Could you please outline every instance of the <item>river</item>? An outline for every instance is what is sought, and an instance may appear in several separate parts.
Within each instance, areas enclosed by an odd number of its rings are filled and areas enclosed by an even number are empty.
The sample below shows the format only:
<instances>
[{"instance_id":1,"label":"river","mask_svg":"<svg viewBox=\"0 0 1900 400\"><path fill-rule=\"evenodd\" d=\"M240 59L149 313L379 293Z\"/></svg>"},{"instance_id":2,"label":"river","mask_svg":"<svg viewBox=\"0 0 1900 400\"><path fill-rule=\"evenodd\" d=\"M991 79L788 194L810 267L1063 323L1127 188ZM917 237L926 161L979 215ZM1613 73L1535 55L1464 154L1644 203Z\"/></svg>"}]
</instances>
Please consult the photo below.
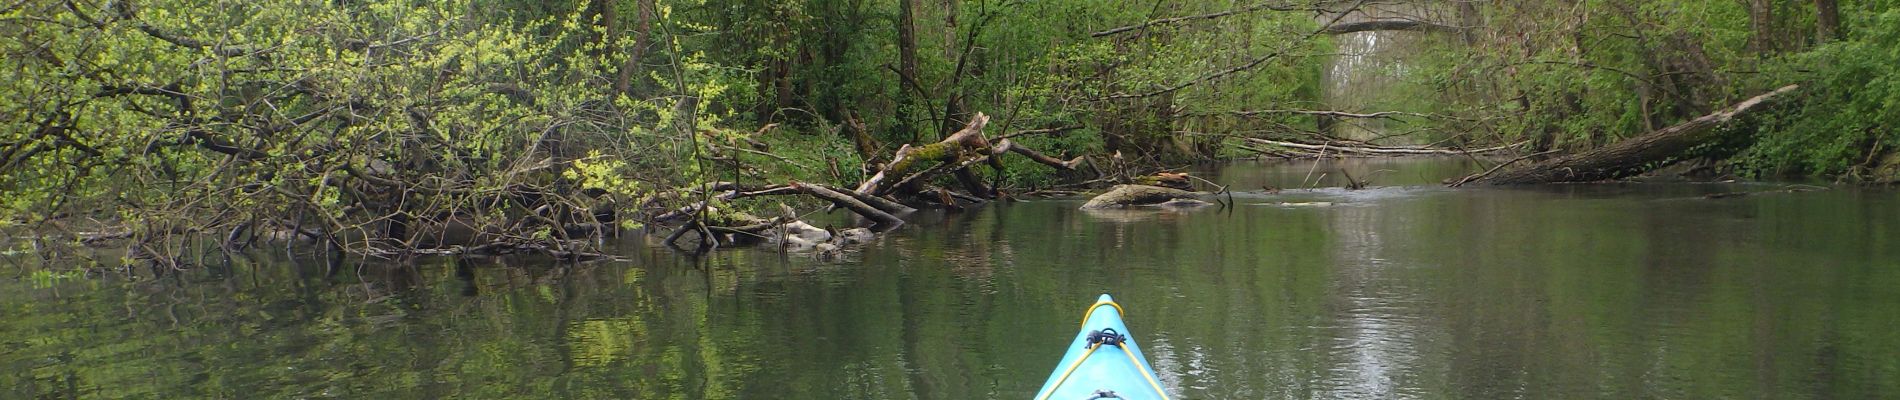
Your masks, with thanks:
<instances>
[{"instance_id":1,"label":"river","mask_svg":"<svg viewBox=\"0 0 1900 400\"><path fill-rule=\"evenodd\" d=\"M1439 398L1881 398L1900 393L1900 192L1850 187L1707 200L1704 194L1782 189L1782 184L1639 183L1448 189L1435 183L1476 167L1457 159L1388 159L1325 163L1238 163L1207 172L1238 190L1232 207L1183 212L1083 212L1079 200L1027 200L953 214L929 215L871 244L829 257L741 249L688 258L632 237L611 248L629 261L562 265L532 258L363 262L286 256L282 249L206 259L200 267L174 274L74 278L47 273L16 255L0 265L0 398L342 398L919 399L1029 398L1056 365L1083 309L1098 293L1111 293L1126 307L1130 328L1174 396L1186 399ZM1364 190L1339 189L1341 169L1375 186Z\"/></svg>"}]
</instances>

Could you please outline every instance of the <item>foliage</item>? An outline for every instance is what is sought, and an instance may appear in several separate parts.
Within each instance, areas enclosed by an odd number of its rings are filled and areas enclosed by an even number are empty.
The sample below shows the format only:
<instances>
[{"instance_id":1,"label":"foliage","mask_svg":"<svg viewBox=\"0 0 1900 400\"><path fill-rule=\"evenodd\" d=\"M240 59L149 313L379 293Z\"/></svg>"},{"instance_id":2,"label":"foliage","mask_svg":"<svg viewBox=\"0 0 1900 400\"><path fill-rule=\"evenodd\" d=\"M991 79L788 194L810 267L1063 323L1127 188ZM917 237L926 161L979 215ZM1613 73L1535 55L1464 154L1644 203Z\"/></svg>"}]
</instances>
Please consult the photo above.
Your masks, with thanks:
<instances>
[{"instance_id":1,"label":"foliage","mask_svg":"<svg viewBox=\"0 0 1900 400\"><path fill-rule=\"evenodd\" d=\"M733 93L734 76L673 45L671 77L653 85L667 95L639 99L600 89L625 55L601 51L602 43L575 38L600 35L584 3L546 15L493 9L490 3L466 0L432 3L182 2L30 2L9 12L3 49L17 78L0 83L5 113L4 218L43 224L69 212L122 225L145 243L170 234L237 225L318 227L331 242L374 251L379 236L405 244L420 239L407 228L443 224L454 218L473 218L476 225L538 230L518 223L523 213L586 207L575 195L575 175L619 175L664 188L697 175L690 138L693 126L723 123L730 113L696 104L718 104ZM616 191L642 187L631 181L612 181ZM571 172L585 148L590 162ZM661 26L675 21L662 11Z\"/></svg>"},{"instance_id":2,"label":"foliage","mask_svg":"<svg viewBox=\"0 0 1900 400\"><path fill-rule=\"evenodd\" d=\"M1736 153L1735 164L1741 172L1756 176L1861 174L1892 148L1878 143L1891 140L1894 90L1887 82L1895 79L1893 2L1881 0L1828 2L1769 1L1765 2L1704 1L1666 2L1627 0L1573 4L1550 2L1488 2L1475 11L1480 22L1467 37L1436 41L1437 55L1418 58L1422 75L1410 77L1436 93L1443 111L1459 118L1442 123L1452 132L1477 130L1499 141L1531 140L1541 149L1585 149L1678 123L1789 83L1805 84L1804 97L1780 112L1738 128L1752 138L1729 143L1741 150L1711 153L1717 156ZM1824 37L1816 3L1838 3L1840 21L1833 37Z\"/></svg>"},{"instance_id":3,"label":"foliage","mask_svg":"<svg viewBox=\"0 0 1900 400\"><path fill-rule=\"evenodd\" d=\"M1785 83L1810 83L1806 101L1764 123L1736 159L1752 174L1858 174L1893 148L1894 3L1890 0L1840 1L1840 26L1825 34L1817 3L1791 1L1337 2L1157 1L1141 7L1106 6L1091 0L859 0L726 1L685 0L244 2L31 0L0 13L2 67L14 75L0 89L0 222L44 231L127 231L152 254L180 244L169 237L250 227L302 233L362 252L412 246L453 224L467 225L488 239L561 235L554 225L591 222L603 204L661 209L679 206L638 202L695 182L820 180L849 185L897 146L933 142L978 111L997 117L990 135L1033 129L1076 128L1014 139L1043 153L1156 166L1225 154L1222 139L1240 135L1323 141L1367 130L1378 140L1473 145L1531 141L1540 149L1579 150L1673 124ZM1404 14L1452 28L1329 34L1322 24ZM1007 158L993 180L1018 187L1043 185L1070 176ZM883 148L859 150L839 126L862 120ZM1374 119L1327 116L1328 111L1403 113ZM770 144L771 151L739 149L739 144ZM770 122L782 128L750 134Z\"/></svg>"},{"instance_id":4,"label":"foliage","mask_svg":"<svg viewBox=\"0 0 1900 400\"><path fill-rule=\"evenodd\" d=\"M1892 44L1900 42L1900 9L1889 8L1882 12L1866 14L1856 20L1858 28L1853 39L1825 44L1810 52L1792 56L1777 67L1777 75L1809 83L1823 89L1811 91L1803 102L1765 126L1758 143L1742 158L1756 175L1778 175L1800 174L1821 175L1848 174L1858 176L1866 174L1883 150L1890 152L1900 141L1900 114L1900 76L1900 50Z\"/></svg>"}]
</instances>

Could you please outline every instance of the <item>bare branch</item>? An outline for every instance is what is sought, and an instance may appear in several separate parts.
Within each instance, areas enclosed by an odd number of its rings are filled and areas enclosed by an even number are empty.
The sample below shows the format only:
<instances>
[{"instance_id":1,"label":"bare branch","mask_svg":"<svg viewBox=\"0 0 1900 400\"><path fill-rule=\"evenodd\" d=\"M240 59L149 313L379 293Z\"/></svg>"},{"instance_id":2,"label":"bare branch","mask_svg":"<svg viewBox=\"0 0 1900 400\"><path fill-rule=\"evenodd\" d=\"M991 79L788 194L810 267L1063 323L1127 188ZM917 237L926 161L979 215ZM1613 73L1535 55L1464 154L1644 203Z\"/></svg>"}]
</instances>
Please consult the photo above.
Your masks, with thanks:
<instances>
[{"instance_id":1,"label":"bare branch","mask_svg":"<svg viewBox=\"0 0 1900 400\"><path fill-rule=\"evenodd\" d=\"M1453 33L1462 32L1465 28L1406 19L1398 20L1376 20L1328 25L1322 32L1333 35L1369 31L1409 31L1448 32Z\"/></svg>"},{"instance_id":2,"label":"bare branch","mask_svg":"<svg viewBox=\"0 0 1900 400\"><path fill-rule=\"evenodd\" d=\"M1254 59L1247 63L1190 80L1154 91L1143 93L1110 95L1102 99L1108 100L1130 98L1145 98L1174 92L1200 83L1209 81L1236 73L1252 69L1285 53L1291 47L1287 47ZM1322 26L1332 26L1349 14L1365 5L1370 0L1359 0L1352 6L1340 12ZM1305 43L1308 39L1326 32L1326 27L1307 34L1300 39L1289 43Z\"/></svg>"},{"instance_id":3,"label":"bare branch","mask_svg":"<svg viewBox=\"0 0 1900 400\"><path fill-rule=\"evenodd\" d=\"M1082 163L1083 157L1078 156L1070 160L1063 160L1043 154L1032 149L1017 145L1007 139L1003 139L998 141L996 146L992 150L992 159L1004 152L1014 152L1025 156L1030 159L1039 163L1063 170L1074 170L1076 166Z\"/></svg>"},{"instance_id":4,"label":"bare branch","mask_svg":"<svg viewBox=\"0 0 1900 400\"><path fill-rule=\"evenodd\" d=\"M1228 114L1240 116L1276 115L1285 114L1306 115L1325 116L1342 118L1387 119L1393 119L1398 116L1407 116L1423 118L1446 118L1442 116L1418 113L1397 111L1383 111L1368 113L1357 113L1328 110L1311 110L1286 109L1282 110L1265 110L1233 111Z\"/></svg>"},{"instance_id":5,"label":"bare branch","mask_svg":"<svg viewBox=\"0 0 1900 400\"><path fill-rule=\"evenodd\" d=\"M1034 129L1012 132L994 138L1000 140L1013 138L1023 136L1059 133L1082 128L1084 126L1078 125L1067 126L1052 128Z\"/></svg>"},{"instance_id":6,"label":"bare branch","mask_svg":"<svg viewBox=\"0 0 1900 400\"><path fill-rule=\"evenodd\" d=\"M1309 11L1314 9L1308 8L1303 8L1267 3L1260 3L1241 8L1219 12L1188 16L1167 18L1151 20L1140 24L1120 27L1092 33L1090 37L1103 37L1146 28L1151 26L1164 25L1189 21L1211 19L1263 10L1284 11Z\"/></svg>"}]
</instances>

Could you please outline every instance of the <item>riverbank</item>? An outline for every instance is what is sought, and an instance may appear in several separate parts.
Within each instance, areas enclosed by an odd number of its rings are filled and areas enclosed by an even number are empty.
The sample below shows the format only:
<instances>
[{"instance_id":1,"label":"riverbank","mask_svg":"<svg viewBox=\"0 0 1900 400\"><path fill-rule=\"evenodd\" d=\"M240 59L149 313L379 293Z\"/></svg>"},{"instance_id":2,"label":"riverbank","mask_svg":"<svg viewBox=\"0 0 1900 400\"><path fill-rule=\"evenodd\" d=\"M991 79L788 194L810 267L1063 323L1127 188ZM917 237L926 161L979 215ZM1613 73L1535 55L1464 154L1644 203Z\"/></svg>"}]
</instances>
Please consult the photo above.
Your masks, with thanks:
<instances>
[{"instance_id":1,"label":"riverbank","mask_svg":"<svg viewBox=\"0 0 1900 400\"><path fill-rule=\"evenodd\" d=\"M153 263L135 247L127 247L129 236L95 229L65 236L49 236L16 230L9 240L14 248L6 254L16 260L38 259L67 265L35 274L65 278L136 270L146 275L202 267L234 253L275 251L334 258L364 258L388 260L440 256L463 257L548 256L547 248L435 242L436 250L368 254L339 251L314 238L283 232L189 232L176 238L170 263ZM1329 203L1298 200L1298 194L1365 188L1437 186L1449 182L1446 177L1468 176L1511 161L1501 157L1404 156L1332 158L1302 160L1264 159L1204 164L1189 173L1206 176L1180 181L1203 190L1227 189L1226 196L1253 199L1293 195L1289 203ZM872 239L877 223L843 209L825 209L826 202L817 198L772 196L766 202L720 203L726 215L739 215L759 227L754 235L721 227L720 245L727 249L756 247L808 256L834 257ZM649 225L638 219L592 231L573 232L595 249L576 257L551 257L557 260L584 261L590 260L613 261L621 256L606 250L631 239L691 254L719 247L699 246L696 237L683 235L681 226ZM1724 197L1777 192L1825 190L1829 182L1810 180L1748 183L1721 176L1710 177L1691 164L1620 183L1597 183L1565 186L1616 188L1649 181L1661 184L1707 182L1727 190L1703 195ZM768 173L796 177L779 179L851 179L846 176L826 176L824 171L799 166L829 159L821 152L795 145L777 146L784 162ZM991 205L968 202L957 207L929 206L900 214L905 221L928 225L941 223L948 216ZM1093 191L1055 190L1018 199L1016 195L986 203L1005 204L1022 200L1051 199L1086 199ZM782 209L799 210L783 229L749 213L777 212ZM1148 214L1170 214L1186 210L1137 210L1097 214L1122 214L1134 219L1146 219ZM1221 196L1206 197L1222 209L1243 204ZM475 240L480 238L472 232L453 232L443 240ZM1031 190L998 185L998 189L1016 192ZM937 229L905 223L904 229ZM242 238L243 246L231 246L232 238Z\"/></svg>"}]
</instances>

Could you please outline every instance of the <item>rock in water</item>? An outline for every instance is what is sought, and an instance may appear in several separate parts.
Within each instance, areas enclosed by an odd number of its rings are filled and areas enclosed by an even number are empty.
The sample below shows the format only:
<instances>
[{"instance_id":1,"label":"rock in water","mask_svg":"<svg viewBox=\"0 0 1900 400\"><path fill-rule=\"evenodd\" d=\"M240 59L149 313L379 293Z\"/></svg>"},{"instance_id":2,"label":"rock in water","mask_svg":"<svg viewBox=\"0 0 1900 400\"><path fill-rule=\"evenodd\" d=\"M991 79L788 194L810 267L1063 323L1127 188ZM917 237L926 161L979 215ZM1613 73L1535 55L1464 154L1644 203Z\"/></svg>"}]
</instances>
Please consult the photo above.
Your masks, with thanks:
<instances>
[{"instance_id":1,"label":"rock in water","mask_svg":"<svg viewBox=\"0 0 1900 400\"><path fill-rule=\"evenodd\" d=\"M868 228L852 228L841 231L838 236L838 241L844 244L859 244L871 241L875 236Z\"/></svg>"},{"instance_id":2,"label":"rock in water","mask_svg":"<svg viewBox=\"0 0 1900 400\"><path fill-rule=\"evenodd\" d=\"M823 243L831 240L832 236L828 231L810 225L802 221L793 221L779 226L765 232L764 236L775 241L782 237L786 247L796 249L803 249L819 243Z\"/></svg>"},{"instance_id":3,"label":"rock in water","mask_svg":"<svg viewBox=\"0 0 1900 400\"><path fill-rule=\"evenodd\" d=\"M1099 209L1125 207L1161 205L1179 199L1193 200L1199 202L1200 193L1170 188L1145 185L1117 185L1107 192L1095 197L1083 205L1082 209Z\"/></svg>"}]
</instances>

